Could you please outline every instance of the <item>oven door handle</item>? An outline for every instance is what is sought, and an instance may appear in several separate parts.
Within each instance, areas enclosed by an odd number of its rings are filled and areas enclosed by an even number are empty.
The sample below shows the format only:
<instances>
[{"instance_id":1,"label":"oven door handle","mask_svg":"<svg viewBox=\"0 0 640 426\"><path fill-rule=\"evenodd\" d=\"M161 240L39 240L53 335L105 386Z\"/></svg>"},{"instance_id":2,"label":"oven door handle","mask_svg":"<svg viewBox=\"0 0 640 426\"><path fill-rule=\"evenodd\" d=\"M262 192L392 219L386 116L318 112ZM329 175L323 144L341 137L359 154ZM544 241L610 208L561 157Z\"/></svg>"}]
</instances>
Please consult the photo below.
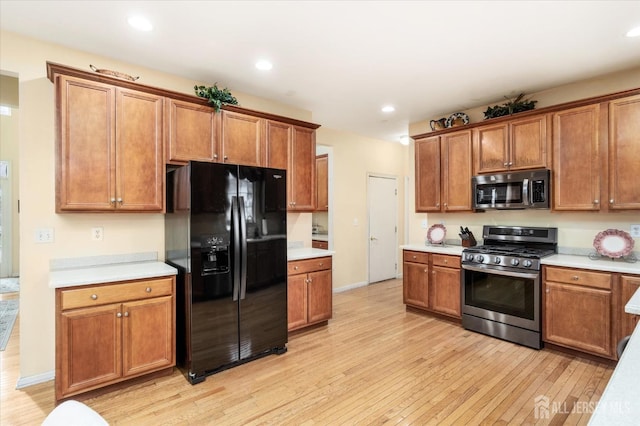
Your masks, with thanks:
<instances>
[{"instance_id":1,"label":"oven door handle","mask_svg":"<svg viewBox=\"0 0 640 426\"><path fill-rule=\"evenodd\" d=\"M492 269L485 267L469 265L462 264L462 269L473 271L493 274L513 277L531 279L535 279L539 277L539 273L531 273L510 271L506 271L498 269Z\"/></svg>"}]
</instances>

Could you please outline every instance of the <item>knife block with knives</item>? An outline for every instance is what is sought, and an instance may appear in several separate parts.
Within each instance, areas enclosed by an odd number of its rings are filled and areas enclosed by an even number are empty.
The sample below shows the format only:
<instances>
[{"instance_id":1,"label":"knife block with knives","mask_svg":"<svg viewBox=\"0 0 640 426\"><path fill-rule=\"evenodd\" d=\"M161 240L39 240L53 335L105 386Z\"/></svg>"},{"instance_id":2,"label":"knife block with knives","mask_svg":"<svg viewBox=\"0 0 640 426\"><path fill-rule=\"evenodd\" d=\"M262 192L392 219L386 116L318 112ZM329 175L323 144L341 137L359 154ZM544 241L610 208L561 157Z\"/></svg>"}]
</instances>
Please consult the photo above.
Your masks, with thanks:
<instances>
[{"instance_id":1,"label":"knife block with knives","mask_svg":"<svg viewBox=\"0 0 640 426\"><path fill-rule=\"evenodd\" d=\"M459 235L462 241L462 246L465 247L469 247L476 246L477 242L472 232L467 227L463 228L461 225Z\"/></svg>"}]
</instances>

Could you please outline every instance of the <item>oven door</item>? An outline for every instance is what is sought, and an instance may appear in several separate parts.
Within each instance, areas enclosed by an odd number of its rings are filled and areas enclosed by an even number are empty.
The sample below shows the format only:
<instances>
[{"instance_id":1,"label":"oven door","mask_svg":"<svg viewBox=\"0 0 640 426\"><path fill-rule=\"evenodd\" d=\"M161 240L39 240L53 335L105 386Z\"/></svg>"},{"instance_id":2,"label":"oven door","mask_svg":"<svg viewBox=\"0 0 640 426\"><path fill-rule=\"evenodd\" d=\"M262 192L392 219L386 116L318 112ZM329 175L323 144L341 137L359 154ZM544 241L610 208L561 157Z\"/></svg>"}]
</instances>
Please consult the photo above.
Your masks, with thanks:
<instances>
[{"instance_id":1,"label":"oven door","mask_svg":"<svg viewBox=\"0 0 640 426\"><path fill-rule=\"evenodd\" d=\"M463 265L462 290L462 311L466 314L538 332L540 331L540 300L541 296L540 283L540 275L538 271L524 272L502 267L494 267L488 268L482 265Z\"/></svg>"}]
</instances>

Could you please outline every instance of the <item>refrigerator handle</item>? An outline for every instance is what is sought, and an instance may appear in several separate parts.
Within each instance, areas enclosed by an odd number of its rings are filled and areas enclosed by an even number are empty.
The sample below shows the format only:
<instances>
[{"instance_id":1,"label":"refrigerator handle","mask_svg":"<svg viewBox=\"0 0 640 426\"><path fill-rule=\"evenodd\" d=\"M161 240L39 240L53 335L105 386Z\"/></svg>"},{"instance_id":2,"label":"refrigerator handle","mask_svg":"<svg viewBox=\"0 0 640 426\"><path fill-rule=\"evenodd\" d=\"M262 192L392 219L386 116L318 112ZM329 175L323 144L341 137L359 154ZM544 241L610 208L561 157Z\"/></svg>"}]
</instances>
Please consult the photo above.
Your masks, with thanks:
<instances>
[{"instance_id":1,"label":"refrigerator handle","mask_svg":"<svg viewBox=\"0 0 640 426\"><path fill-rule=\"evenodd\" d=\"M233 301L237 301L239 297L240 283L240 224L238 204L238 200L236 196L232 196L231 217L233 252Z\"/></svg>"},{"instance_id":2,"label":"refrigerator handle","mask_svg":"<svg viewBox=\"0 0 640 426\"><path fill-rule=\"evenodd\" d=\"M247 233L246 218L244 198L239 196L239 219L240 227L241 249L241 255L240 296L240 300L244 300L246 295L247 273Z\"/></svg>"}]
</instances>

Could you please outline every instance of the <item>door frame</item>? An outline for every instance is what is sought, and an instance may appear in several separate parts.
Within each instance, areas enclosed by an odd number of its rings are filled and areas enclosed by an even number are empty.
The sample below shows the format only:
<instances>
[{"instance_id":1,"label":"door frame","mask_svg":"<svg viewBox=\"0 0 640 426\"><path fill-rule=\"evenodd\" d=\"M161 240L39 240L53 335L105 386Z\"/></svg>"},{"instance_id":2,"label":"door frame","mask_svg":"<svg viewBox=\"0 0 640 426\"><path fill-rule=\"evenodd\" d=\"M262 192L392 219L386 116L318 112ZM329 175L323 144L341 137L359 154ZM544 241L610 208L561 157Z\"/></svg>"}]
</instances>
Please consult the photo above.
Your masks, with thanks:
<instances>
[{"instance_id":1,"label":"door frame","mask_svg":"<svg viewBox=\"0 0 640 426\"><path fill-rule=\"evenodd\" d=\"M381 178L394 180L396 189L396 196L397 197L399 179L397 175L369 172L367 174L367 233L366 237L367 257L367 285L371 285L371 255L370 251L371 223L371 191L370 178ZM394 257L396 268L395 278L399 278L402 271L398 262L398 235L399 223L398 212L399 210L397 200L396 198L395 209L395 224L396 230L395 234L394 253Z\"/></svg>"},{"instance_id":2,"label":"door frame","mask_svg":"<svg viewBox=\"0 0 640 426\"><path fill-rule=\"evenodd\" d=\"M2 256L0 260L0 277L13 277L12 238L12 229L13 225L12 218L12 194L11 190L12 182L12 171L10 161L1 161L3 169L6 165L6 177L0 175L0 190L2 199L0 215L3 217L0 221L2 228L0 247L2 251Z\"/></svg>"}]
</instances>

